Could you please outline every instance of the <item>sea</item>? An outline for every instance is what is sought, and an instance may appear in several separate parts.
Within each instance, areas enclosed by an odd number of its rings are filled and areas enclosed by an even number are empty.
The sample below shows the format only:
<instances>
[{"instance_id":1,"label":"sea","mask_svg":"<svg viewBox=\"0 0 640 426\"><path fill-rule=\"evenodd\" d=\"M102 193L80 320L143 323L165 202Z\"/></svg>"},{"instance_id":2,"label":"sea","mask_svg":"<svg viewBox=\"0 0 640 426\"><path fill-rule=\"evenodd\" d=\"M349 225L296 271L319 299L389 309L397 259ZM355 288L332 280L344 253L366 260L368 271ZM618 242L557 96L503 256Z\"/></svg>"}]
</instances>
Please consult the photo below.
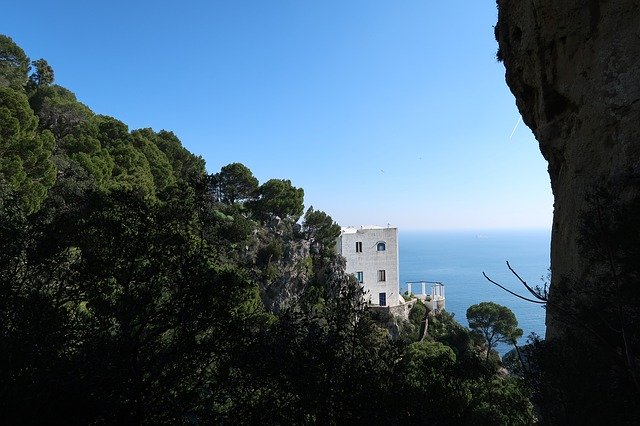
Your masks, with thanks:
<instances>
[{"instance_id":1,"label":"sea","mask_svg":"<svg viewBox=\"0 0 640 426\"><path fill-rule=\"evenodd\" d=\"M399 270L401 293L406 292L408 281L425 281L440 282L444 285L446 309L460 323L467 327L466 311L469 306L488 300L507 307L513 311L524 334L517 344L525 344L528 335L533 332L544 338L545 334L545 311L543 306L520 299L501 289L484 278L483 273L510 290L531 299L527 290L508 269L506 261L530 287L543 286L547 278L550 264L550 229L523 229L519 230L436 231L399 231ZM502 355L513 348L501 343L496 350ZM419 293L421 286L412 284L413 293ZM429 284L426 293L430 292Z\"/></svg>"}]
</instances>

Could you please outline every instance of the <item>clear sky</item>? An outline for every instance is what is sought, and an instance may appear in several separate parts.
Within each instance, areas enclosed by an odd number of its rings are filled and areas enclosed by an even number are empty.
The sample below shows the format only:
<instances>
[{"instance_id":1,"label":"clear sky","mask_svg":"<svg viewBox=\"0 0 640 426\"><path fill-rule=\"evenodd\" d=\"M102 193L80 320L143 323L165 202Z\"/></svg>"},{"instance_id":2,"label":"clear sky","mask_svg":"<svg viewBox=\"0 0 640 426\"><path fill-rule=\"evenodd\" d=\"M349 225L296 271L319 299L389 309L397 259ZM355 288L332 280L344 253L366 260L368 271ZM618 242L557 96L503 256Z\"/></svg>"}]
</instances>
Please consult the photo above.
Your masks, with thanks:
<instances>
[{"instance_id":1,"label":"clear sky","mask_svg":"<svg viewBox=\"0 0 640 426\"><path fill-rule=\"evenodd\" d=\"M530 130L521 123L511 135L519 118L514 99L504 81L504 67L494 59L497 46L492 34L497 12L494 0L385 0L203 0L199 1L127 0L8 0L2 7L2 33L12 37L32 59L45 58L54 69L57 83L70 89L96 113L111 115L125 122L131 129L147 127L174 131L189 150L205 158L210 173L233 161L247 165L260 181L283 177L305 190L306 205L328 212L340 225L388 224L407 229L551 228L553 204L546 163Z\"/></svg>"}]
</instances>

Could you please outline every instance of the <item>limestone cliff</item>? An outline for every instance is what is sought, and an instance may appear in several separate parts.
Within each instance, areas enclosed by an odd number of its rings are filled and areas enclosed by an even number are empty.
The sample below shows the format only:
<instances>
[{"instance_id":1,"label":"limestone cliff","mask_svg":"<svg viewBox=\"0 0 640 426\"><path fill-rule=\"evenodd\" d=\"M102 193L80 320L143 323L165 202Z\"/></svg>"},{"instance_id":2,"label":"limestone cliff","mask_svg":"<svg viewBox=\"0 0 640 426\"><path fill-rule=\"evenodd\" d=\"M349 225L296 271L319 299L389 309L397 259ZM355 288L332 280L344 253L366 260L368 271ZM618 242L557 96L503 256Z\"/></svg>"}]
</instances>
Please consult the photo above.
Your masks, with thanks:
<instances>
[{"instance_id":1,"label":"limestone cliff","mask_svg":"<svg viewBox=\"0 0 640 426\"><path fill-rule=\"evenodd\" d=\"M298 302L307 289L312 275L312 265L310 243L300 232L300 226L289 220L282 220L276 217L264 226L255 231L251 246L247 247L249 257L252 258L253 268L259 287L261 300L268 311L275 313L292 306Z\"/></svg>"},{"instance_id":2,"label":"limestone cliff","mask_svg":"<svg viewBox=\"0 0 640 426\"><path fill-rule=\"evenodd\" d=\"M573 276L568 285L577 286L588 271L588 262L581 257L577 244L580 236L579 218L586 205L585 197L596 185L604 185L619 198L626 199L637 196L640 173L640 4L637 0L530 0L524 1L498 0L499 15L495 33L499 44L498 57L506 66L506 81L516 99L516 103L525 123L532 129L549 166L552 190L555 198L551 253L552 281L547 321L547 336L555 336L563 327L556 317L553 301L564 294L562 277Z\"/></svg>"}]
</instances>

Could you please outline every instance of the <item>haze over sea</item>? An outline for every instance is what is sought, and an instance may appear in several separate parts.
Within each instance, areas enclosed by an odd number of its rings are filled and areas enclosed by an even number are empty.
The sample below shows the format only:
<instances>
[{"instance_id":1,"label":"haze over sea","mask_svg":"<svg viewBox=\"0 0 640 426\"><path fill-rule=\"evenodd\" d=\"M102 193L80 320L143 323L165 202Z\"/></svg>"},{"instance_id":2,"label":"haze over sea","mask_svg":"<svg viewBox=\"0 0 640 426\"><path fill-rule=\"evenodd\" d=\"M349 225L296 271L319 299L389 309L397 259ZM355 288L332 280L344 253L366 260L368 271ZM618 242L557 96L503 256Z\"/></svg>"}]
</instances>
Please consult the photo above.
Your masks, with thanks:
<instances>
[{"instance_id":1,"label":"haze over sea","mask_svg":"<svg viewBox=\"0 0 640 426\"><path fill-rule=\"evenodd\" d=\"M545 332L545 309L539 305L519 299L487 281L482 275L483 271L492 279L513 291L524 296L530 296L504 263L508 260L514 269L530 286L543 285L542 278L547 276L550 260L550 230L527 230L440 231L399 231L400 285L402 293L407 290L406 281L438 281L445 284L446 310L454 314L458 322L468 327L466 311L469 306L488 300L509 307L515 314L524 333L518 344L523 344L530 332L534 332L544 338ZM510 349L505 344L497 348L502 355ZM413 284L413 293L420 292L419 285Z\"/></svg>"}]
</instances>

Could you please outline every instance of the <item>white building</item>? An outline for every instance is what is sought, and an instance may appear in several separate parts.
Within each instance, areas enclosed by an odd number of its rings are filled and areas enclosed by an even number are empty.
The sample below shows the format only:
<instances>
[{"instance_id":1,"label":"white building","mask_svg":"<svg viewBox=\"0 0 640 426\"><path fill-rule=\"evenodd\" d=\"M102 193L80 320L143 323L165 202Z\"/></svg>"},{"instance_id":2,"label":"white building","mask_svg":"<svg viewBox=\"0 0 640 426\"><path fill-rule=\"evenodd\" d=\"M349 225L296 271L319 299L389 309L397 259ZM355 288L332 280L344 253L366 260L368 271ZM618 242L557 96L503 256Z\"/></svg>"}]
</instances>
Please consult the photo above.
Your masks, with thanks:
<instances>
[{"instance_id":1,"label":"white building","mask_svg":"<svg viewBox=\"0 0 640 426\"><path fill-rule=\"evenodd\" d=\"M346 272L354 274L356 278L363 286L366 292L365 296L371 305L386 306L397 306L403 302L399 289L398 240L398 229L392 227L364 226L360 228L343 228L337 242L337 250L346 260Z\"/></svg>"}]
</instances>

